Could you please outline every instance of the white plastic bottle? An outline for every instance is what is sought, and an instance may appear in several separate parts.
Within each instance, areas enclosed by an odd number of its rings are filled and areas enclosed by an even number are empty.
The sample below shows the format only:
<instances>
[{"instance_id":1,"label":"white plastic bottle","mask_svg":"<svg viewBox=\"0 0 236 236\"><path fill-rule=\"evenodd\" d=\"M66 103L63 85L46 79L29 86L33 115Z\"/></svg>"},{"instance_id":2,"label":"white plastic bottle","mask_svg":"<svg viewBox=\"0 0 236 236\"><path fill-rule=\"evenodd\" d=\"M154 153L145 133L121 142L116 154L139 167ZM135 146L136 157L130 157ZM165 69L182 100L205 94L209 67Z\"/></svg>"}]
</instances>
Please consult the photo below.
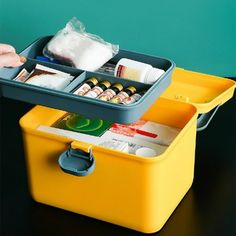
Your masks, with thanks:
<instances>
[{"instance_id":1,"label":"white plastic bottle","mask_svg":"<svg viewBox=\"0 0 236 236\"><path fill-rule=\"evenodd\" d=\"M116 77L120 77L125 78L136 81L148 84L152 84L160 78L160 77L165 71L161 69L155 68L148 64L133 60L125 58L121 58L118 62L115 68L114 74Z\"/></svg>"}]
</instances>

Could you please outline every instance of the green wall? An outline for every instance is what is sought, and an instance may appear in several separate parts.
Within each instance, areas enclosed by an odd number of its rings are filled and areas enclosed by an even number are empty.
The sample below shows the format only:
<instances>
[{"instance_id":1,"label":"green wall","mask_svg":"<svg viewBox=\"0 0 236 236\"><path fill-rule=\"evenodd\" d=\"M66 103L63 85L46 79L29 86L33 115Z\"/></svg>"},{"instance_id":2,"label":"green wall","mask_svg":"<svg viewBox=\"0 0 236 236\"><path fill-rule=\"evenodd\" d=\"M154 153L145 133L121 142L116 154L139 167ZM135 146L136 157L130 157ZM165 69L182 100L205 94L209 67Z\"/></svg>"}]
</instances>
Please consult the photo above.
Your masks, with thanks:
<instances>
[{"instance_id":1,"label":"green wall","mask_svg":"<svg viewBox=\"0 0 236 236\"><path fill-rule=\"evenodd\" d=\"M54 33L64 26L67 21L74 16L81 20L86 25L87 31L99 35L108 41L119 44L121 48L167 57L173 59L178 66L188 69L221 76L236 76L236 7L235 0L188 0L168 1L148 0L144 1L136 0L122 0L118 1L98 0L69 0L65 1L55 0L43 0L39 1L21 0L0 0L0 42L13 44L19 51L38 37Z\"/></svg>"}]
</instances>

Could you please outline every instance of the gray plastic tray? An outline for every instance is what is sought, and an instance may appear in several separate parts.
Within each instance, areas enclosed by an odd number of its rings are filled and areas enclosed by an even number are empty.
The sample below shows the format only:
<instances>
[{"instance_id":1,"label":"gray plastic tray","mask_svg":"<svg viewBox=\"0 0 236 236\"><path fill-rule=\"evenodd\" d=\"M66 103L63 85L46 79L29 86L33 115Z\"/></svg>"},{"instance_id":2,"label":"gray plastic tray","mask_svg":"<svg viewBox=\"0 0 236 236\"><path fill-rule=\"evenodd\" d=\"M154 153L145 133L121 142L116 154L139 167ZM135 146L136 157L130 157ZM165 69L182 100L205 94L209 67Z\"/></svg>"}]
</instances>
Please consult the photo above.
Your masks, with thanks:
<instances>
[{"instance_id":1,"label":"gray plastic tray","mask_svg":"<svg viewBox=\"0 0 236 236\"><path fill-rule=\"evenodd\" d=\"M158 81L156 81L153 85L149 85L125 79L119 78L105 74L86 71L81 70L67 66L61 65L35 60L36 56L42 55L42 50L52 36L47 36L39 39L33 43L20 53L28 58L27 62L23 66L16 68L4 68L0 69L0 96L30 103L42 105L80 114L93 118L99 118L119 123L130 123L139 119L142 115L171 83L171 77L175 64L170 60L142 54L121 49L117 55L109 62L114 63L118 62L120 58L128 58L150 64L155 67L165 70L165 72ZM131 85L136 86L138 91L147 90L144 96L136 103L127 105L115 104L91 98L74 95L71 91L80 85L85 80L92 76L96 76L99 80L106 79L113 83L118 82L122 83L125 87ZM39 64L70 73L76 77L63 91L59 91L14 81L13 79L22 68L33 69L36 64Z\"/></svg>"}]
</instances>

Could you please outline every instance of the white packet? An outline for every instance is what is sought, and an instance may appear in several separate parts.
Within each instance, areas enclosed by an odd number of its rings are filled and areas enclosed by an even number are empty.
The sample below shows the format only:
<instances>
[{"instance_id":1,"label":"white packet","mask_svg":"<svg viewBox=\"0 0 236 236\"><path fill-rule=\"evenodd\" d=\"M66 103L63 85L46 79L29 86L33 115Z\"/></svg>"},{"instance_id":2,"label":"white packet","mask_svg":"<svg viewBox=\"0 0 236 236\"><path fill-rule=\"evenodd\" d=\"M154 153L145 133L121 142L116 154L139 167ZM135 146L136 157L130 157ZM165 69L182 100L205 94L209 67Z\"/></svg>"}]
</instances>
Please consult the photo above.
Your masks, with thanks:
<instances>
[{"instance_id":1,"label":"white packet","mask_svg":"<svg viewBox=\"0 0 236 236\"><path fill-rule=\"evenodd\" d=\"M74 77L67 73L57 70L37 64L34 70L30 73L25 82L25 83L43 87L58 90L62 90L72 81Z\"/></svg>"},{"instance_id":2,"label":"white packet","mask_svg":"<svg viewBox=\"0 0 236 236\"><path fill-rule=\"evenodd\" d=\"M104 64L117 54L119 50L119 46L106 42L98 36L86 32L83 24L74 16L66 25L66 26L55 35L44 48L43 51L44 56L48 57L51 59L56 59L64 64L68 64L82 70L94 71L100 68Z\"/></svg>"}]
</instances>

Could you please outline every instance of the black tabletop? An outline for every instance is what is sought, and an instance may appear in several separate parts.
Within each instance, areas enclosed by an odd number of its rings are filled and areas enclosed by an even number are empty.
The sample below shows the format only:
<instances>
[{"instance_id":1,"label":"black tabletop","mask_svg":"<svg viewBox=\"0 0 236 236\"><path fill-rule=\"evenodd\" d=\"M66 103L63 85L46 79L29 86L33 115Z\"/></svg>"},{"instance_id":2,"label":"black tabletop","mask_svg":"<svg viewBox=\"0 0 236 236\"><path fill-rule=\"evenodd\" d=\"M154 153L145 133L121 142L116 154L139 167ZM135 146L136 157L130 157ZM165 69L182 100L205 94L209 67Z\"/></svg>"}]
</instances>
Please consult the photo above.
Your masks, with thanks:
<instances>
[{"instance_id":1,"label":"black tabletop","mask_svg":"<svg viewBox=\"0 0 236 236\"><path fill-rule=\"evenodd\" d=\"M236 235L236 120L236 96L219 109L208 128L204 131L197 133L196 157L194 183L192 187L186 195L165 225L162 230L154 235L163 236L175 235L182 236L200 236L204 235L211 236L225 235L227 236ZM2 98L0 102L1 106L1 174L1 235L7 236L30 235L48 236L57 235L141 235L141 233L111 224L77 214L34 202L30 196L28 188L26 170L20 129L18 123L19 118L33 106L25 103Z\"/></svg>"}]
</instances>

